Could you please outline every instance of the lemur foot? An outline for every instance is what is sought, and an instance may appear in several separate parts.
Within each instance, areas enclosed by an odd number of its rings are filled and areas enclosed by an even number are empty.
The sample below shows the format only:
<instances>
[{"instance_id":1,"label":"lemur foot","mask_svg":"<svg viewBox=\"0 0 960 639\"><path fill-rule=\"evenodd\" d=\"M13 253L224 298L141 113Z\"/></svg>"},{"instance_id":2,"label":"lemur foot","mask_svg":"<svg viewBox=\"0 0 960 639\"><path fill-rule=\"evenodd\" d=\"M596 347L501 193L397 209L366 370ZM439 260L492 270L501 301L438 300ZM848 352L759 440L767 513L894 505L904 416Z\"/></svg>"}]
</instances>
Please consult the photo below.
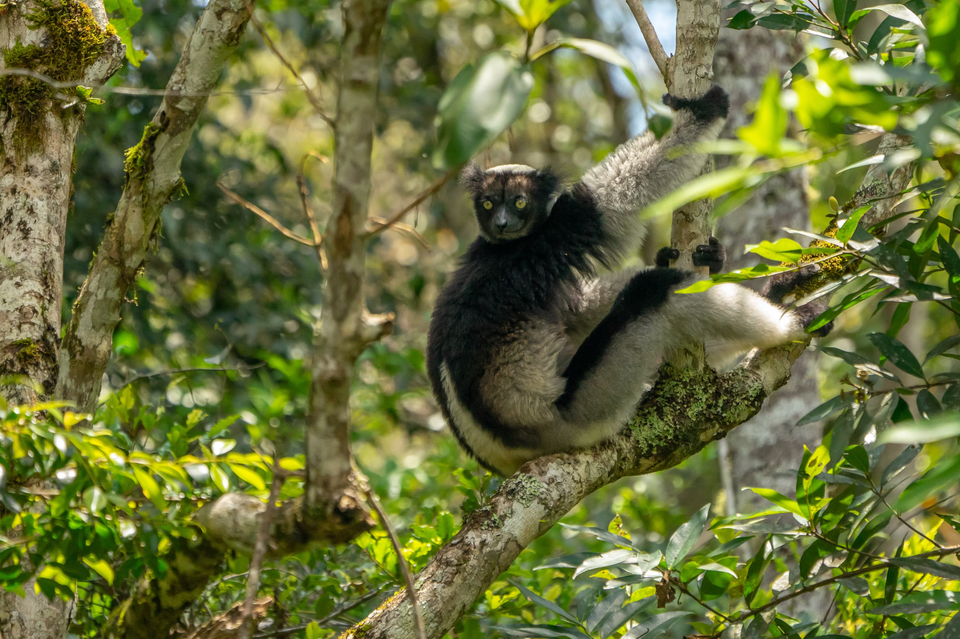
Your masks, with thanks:
<instances>
[{"instance_id":1,"label":"lemur foot","mask_svg":"<svg viewBox=\"0 0 960 639\"><path fill-rule=\"evenodd\" d=\"M655 258L655 265L658 267L670 267L670 261L678 259L680 255L680 250L666 246L658 251Z\"/></svg>"},{"instance_id":2,"label":"lemur foot","mask_svg":"<svg viewBox=\"0 0 960 639\"><path fill-rule=\"evenodd\" d=\"M776 274L770 277L761 292L764 297L777 304L782 304L785 297L814 278L820 272L820 267L815 265L808 265L797 270ZM829 308L829 298L824 296L795 309L796 313L805 329L812 325L816 318ZM814 336L819 337L827 336L832 329L834 324L832 321L810 333Z\"/></svg>"},{"instance_id":3,"label":"lemur foot","mask_svg":"<svg viewBox=\"0 0 960 639\"><path fill-rule=\"evenodd\" d=\"M726 257L724 248L715 237L709 237L709 244L697 246L692 257L693 264L698 267L709 267L710 274L717 274L722 270Z\"/></svg>"},{"instance_id":4,"label":"lemur foot","mask_svg":"<svg viewBox=\"0 0 960 639\"><path fill-rule=\"evenodd\" d=\"M722 269L726 258L725 250L716 238L710 236L709 244L699 245L695 248L692 258L693 264L698 267L708 267L711 274L719 273ZM670 267L670 261L678 259L680 255L680 250L668 246L660 249L655 258L655 266L660 267Z\"/></svg>"},{"instance_id":5,"label":"lemur foot","mask_svg":"<svg viewBox=\"0 0 960 639\"><path fill-rule=\"evenodd\" d=\"M680 98L671 94L665 94L662 99L663 103L674 111L682 109L689 109L696 119L701 121L710 122L719 118L726 118L729 111L729 97L725 90L718 85L713 85L708 91L698 98Z\"/></svg>"}]
</instances>

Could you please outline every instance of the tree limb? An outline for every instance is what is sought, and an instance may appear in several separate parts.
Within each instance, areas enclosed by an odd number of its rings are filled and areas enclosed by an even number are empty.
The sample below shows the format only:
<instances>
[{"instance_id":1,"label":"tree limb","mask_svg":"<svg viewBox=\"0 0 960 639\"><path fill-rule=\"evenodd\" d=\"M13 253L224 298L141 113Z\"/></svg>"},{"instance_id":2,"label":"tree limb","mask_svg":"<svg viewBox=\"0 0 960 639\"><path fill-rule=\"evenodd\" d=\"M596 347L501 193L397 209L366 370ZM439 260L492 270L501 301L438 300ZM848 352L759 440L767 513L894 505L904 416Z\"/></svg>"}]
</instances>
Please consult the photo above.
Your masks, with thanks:
<instances>
[{"instance_id":1,"label":"tree limb","mask_svg":"<svg viewBox=\"0 0 960 639\"><path fill-rule=\"evenodd\" d=\"M669 59L662 46L654 28L647 15L641 0L627 0L628 5L634 15L651 56L664 79L665 83L669 82L670 73L669 64Z\"/></svg>"},{"instance_id":2,"label":"tree limb","mask_svg":"<svg viewBox=\"0 0 960 639\"><path fill-rule=\"evenodd\" d=\"M701 372L664 368L654 388L648 393L633 419L617 438L590 450L549 456L530 462L504 483L487 504L470 514L455 538L444 547L418 576L418 599L429 639L440 639L527 546L547 531L585 496L622 477L652 473L672 467L692 455L756 413L767 396L787 380L791 365L804 349L805 344L797 344L752 354L737 370L722 376L709 369ZM342 635L340 639L417 639L409 599L400 592L361 623Z\"/></svg>"},{"instance_id":3,"label":"tree limb","mask_svg":"<svg viewBox=\"0 0 960 639\"><path fill-rule=\"evenodd\" d=\"M340 67L341 77L337 108L332 209L323 243L327 264L322 302L323 317L316 332L311 368L312 376L306 426L306 469L305 503L311 511L310 519L328 518L345 498L358 507L365 499L354 474L349 444L351 415L349 399L356 359L369 344L392 329L392 316L371 316L365 312L364 294L366 225L371 184L371 157L380 73L380 42L389 0L349 0L343 4L344 27ZM373 525L364 507L354 513Z\"/></svg>"},{"instance_id":4,"label":"tree limb","mask_svg":"<svg viewBox=\"0 0 960 639\"><path fill-rule=\"evenodd\" d=\"M145 262L148 248L154 237L163 207L181 187L180 165L198 119L227 59L236 48L252 12L252 4L244 0L211 0L198 21L167 87L168 92L139 144L127 152L126 181L121 199L81 290L62 344L56 397L75 402L81 412L93 412L99 395L102 377L111 354L113 332L120 318L120 309L128 289L133 285Z\"/></svg>"}]
</instances>

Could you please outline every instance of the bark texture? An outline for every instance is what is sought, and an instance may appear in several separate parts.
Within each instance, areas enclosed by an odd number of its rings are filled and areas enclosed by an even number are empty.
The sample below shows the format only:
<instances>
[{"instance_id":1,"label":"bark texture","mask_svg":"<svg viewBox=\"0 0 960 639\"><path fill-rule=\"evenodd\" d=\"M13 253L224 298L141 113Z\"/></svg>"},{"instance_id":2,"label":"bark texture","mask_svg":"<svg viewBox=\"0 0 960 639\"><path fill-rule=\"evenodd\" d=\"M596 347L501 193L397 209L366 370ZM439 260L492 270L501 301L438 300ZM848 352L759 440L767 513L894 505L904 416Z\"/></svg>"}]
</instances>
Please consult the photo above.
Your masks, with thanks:
<instances>
[{"instance_id":1,"label":"bark texture","mask_svg":"<svg viewBox=\"0 0 960 639\"><path fill-rule=\"evenodd\" d=\"M737 370L722 376L708 369L701 372L664 368L654 388L648 393L631 422L617 438L590 450L544 457L524 465L518 473L505 482L487 504L471 514L459 532L417 577L417 595L429 639L440 639L531 541L543 534L586 495L622 477L656 472L676 465L757 413L766 397L788 380L790 367L806 346L800 344L752 354ZM340 639L412 639L416 636L409 601L402 589L361 623L342 635Z\"/></svg>"},{"instance_id":2,"label":"bark texture","mask_svg":"<svg viewBox=\"0 0 960 639\"><path fill-rule=\"evenodd\" d=\"M12 404L32 403L52 396L56 379L62 298L63 255L66 220L71 198L72 167L76 136L83 121L85 102L77 100L75 89L55 87L30 76L0 75L0 396ZM0 69L16 68L42 74L57 82L98 88L121 66L125 50L118 37L108 32L102 0L46 2L28 1L6 4L0 16ZM52 601L35 591L35 581L24 583L25 597L0 592L0 637L7 639L63 639L68 627L71 604L58 599Z\"/></svg>"},{"instance_id":3,"label":"bark texture","mask_svg":"<svg viewBox=\"0 0 960 639\"><path fill-rule=\"evenodd\" d=\"M390 0L349 0L343 4L344 27L340 66L341 78L336 121L333 208L324 243L329 266L324 278L323 315L315 335L310 396L306 430L306 503L312 519L337 518L372 526L353 468L349 442L351 416L349 399L356 359L369 344L390 330L393 317L368 315L365 310L363 287L365 272L365 232L371 181L371 157L380 73L380 40Z\"/></svg>"},{"instance_id":4,"label":"bark texture","mask_svg":"<svg viewBox=\"0 0 960 639\"><path fill-rule=\"evenodd\" d=\"M167 86L167 94L139 144L128 150L124 191L75 304L72 317L63 340L56 393L59 398L73 401L82 412L93 412L99 397L103 375L111 355L113 332L120 319L120 309L127 292L143 268L149 247L154 240L163 206L181 189L180 165L198 119L227 59L237 47L254 7L250 0L212 0L207 6L185 46L180 60Z\"/></svg>"},{"instance_id":5,"label":"bark texture","mask_svg":"<svg viewBox=\"0 0 960 639\"><path fill-rule=\"evenodd\" d=\"M82 123L85 103L77 100L73 89L56 89L38 79L22 76L0 75L0 376L23 376L21 384L5 385L1 394L15 404L51 397L56 379L62 296L62 279L65 224L71 196L71 175L76 135ZM0 69L19 68L39 73L61 82L74 82L96 89L120 67L125 51L118 38L105 30L107 23L101 0L91 0L88 6L75 0L64 0L60 5L31 0L6 5L0 16Z\"/></svg>"},{"instance_id":6,"label":"bark texture","mask_svg":"<svg viewBox=\"0 0 960 639\"><path fill-rule=\"evenodd\" d=\"M668 90L679 97L690 98L703 94L713 84L713 59L719 31L721 9L719 0L677 0L676 54L669 60L670 77L666 78ZM711 230L710 214L712 210L712 200L700 200L686 205L673 213L670 246L680 250L680 256L674 263L675 267L695 271L692 259L695 246L707 243ZM712 172L712 161L708 161L701 174Z\"/></svg>"},{"instance_id":7,"label":"bark texture","mask_svg":"<svg viewBox=\"0 0 960 639\"><path fill-rule=\"evenodd\" d=\"M816 354L808 351L794 365L790 382L766 403L758 415L734 431L729 438L733 487L728 496L735 511L748 512L755 509L763 500L752 493L740 493L744 487L757 486L772 488L784 494L793 494L796 479L794 470L801 459L804 445L815 446L821 438L816 428L796 428L797 421L820 401L816 374L817 364ZM756 29L742 31L722 29L718 41L714 66L717 82L730 93L731 111L723 137L735 137L737 129L752 121L745 106L759 99L765 79L773 72L781 76L803 56L803 46L793 33ZM728 250L728 268L743 268L759 262L754 255L740 255L744 245L781 236L783 226L809 230L809 205L806 190L806 176L802 169L775 176L759 188L752 197L718 223L717 236ZM732 161L725 155L717 160L722 167Z\"/></svg>"}]
</instances>

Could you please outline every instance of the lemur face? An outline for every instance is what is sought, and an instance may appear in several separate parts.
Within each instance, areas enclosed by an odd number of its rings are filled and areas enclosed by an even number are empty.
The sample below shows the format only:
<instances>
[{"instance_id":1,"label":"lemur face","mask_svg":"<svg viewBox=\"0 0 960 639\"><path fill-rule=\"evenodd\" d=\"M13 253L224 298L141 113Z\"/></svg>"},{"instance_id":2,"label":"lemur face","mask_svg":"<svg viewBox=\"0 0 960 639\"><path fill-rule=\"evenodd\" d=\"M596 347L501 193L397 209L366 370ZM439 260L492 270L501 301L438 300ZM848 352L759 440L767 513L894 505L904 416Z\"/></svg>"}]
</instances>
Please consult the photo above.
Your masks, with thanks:
<instances>
[{"instance_id":1,"label":"lemur face","mask_svg":"<svg viewBox=\"0 0 960 639\"><path fill-rule=\"evenodd\" d=\"M461 182L472 196L481 233L486 240L497 243L509 241L526 236L548 217L552 194L558 182L552 174L538 171L525 165L503 165L483 171L474 162L465 169Z\"/></svg>"}]
</instances>

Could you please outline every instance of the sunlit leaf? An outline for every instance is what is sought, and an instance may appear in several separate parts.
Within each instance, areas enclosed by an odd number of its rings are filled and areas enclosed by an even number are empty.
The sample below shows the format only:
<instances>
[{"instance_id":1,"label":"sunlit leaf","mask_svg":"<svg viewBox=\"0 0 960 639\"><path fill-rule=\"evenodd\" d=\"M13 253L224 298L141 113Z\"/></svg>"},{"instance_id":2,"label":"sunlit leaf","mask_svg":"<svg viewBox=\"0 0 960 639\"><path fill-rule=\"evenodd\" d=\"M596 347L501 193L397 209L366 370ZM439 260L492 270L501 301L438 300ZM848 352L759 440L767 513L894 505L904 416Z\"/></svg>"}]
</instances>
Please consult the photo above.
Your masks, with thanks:
<instances>
[{"instance_id":1,"label":"sunlit leaf","mask_svg":"<svg viewBox=\"0 0 960 639\"><path fill-rule=\"evenodd\" d=\"M448 168L459 166L469 160L473 155L507 129L523 111L533 85L533 77L528 65L523 65L507 53L494 52L463 68L449 85L438 105L438 148L433 160L436 165Z\"/></svg>"},{"instance_id":2,"label":"sunlit leaf","mask_svg":"<svg viewBox=\"0 0 960 639\"><path fill-rule=\"evenodd\" d=\"M680 526L668 541L664 555L668 568L674 568L683 560L692 548L704 530L710 505L708 504L703 507L687 522Z\"/></svg>"}]
</instances>

